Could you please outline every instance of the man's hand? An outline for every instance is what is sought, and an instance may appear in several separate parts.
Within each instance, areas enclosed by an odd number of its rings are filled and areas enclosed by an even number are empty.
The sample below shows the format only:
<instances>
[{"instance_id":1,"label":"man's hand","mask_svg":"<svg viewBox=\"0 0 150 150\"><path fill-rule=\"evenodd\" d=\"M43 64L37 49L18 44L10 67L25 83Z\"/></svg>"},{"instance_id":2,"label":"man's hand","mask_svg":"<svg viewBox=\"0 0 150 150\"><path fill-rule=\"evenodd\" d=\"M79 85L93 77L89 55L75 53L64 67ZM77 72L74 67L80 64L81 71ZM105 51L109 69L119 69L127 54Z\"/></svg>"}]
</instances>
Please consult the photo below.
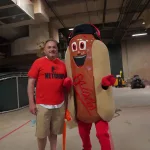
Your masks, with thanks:
<instances>
[{"instance_id":1,"label":"man's hand","mask_svg":"<svg viewBox=\"0 0 150 150\"><path fill-rule=\"evenodd\" d=\"M38 114L37 113L36 105L33 103L31 104L29 104L29 108L30 112L34 115Z\"/></svg>"},{"instance_id":2,"label":"man's hand","mask_svg":"<svg viewBox=\"0 0 150 150\"><path fill-rule=\"evenodd\" d=\"M106 87L113 86L115 83L116 79L113 75L109 75L102 78L102 86Z\"/></svg>"}]
</instances>

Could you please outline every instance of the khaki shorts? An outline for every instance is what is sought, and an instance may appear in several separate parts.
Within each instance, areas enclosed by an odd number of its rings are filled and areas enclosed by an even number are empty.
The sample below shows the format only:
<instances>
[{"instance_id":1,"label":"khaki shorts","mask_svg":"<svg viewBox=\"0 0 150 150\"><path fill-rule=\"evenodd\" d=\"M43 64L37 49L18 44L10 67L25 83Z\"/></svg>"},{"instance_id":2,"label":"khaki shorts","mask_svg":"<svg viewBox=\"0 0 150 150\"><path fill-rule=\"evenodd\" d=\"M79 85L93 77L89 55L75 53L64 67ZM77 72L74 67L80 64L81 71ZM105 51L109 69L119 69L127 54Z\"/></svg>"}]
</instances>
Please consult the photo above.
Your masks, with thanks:
<instances>
[{"instance_id":1,"label":"khaki shorts","mask_svg":"<svg viewBox=\"0 0 150 150\"><path fill-rule=\"evenodd\" d=\"M51 133L58 135L58 134L62 134L63 132L64 123L65 113L65 105L63 104L60 108L50 109L45 108L39 105L37 105L37 116L36 120L37 118L36 125L36 137L40 138L44 138L48 136Z\"/></svg>"}]
</instances>

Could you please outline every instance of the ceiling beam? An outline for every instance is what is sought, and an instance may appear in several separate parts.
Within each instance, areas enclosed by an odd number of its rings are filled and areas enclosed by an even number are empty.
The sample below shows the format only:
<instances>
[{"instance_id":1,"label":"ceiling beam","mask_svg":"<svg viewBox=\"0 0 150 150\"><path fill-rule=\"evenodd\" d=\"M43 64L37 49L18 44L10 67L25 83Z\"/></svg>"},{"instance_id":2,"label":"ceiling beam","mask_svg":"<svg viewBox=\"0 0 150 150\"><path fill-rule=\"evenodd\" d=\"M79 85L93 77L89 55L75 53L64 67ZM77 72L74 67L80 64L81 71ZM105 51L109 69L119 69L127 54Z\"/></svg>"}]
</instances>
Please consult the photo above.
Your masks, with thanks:
<instances>
[{"instance_id":1,"label":"ceiling beam","mask_svg":"<svg viewBox=\"0 0 150 150\"><path fill-rule=\"evenodd\" d=\"M75 16L83 15L87 15L88 13L91 14L98 14L96 13L102 14L103 12L103 8L102 10L98 10L90 11L86 12L88 11L84 12L81 12L73 13L66 15L59 15L60 18L63 19L71 18ZM108 9L106 10L107 14L112 13L118 13L119 12L119 8L111 8L113 9ZM51 17L52 20L56 20L58 18L54 17Z\"/></svg>"},{"instance_id":2,"label":"ceiling beam","mask_svg":"<svg viewBox=\"0 0 150 150\"><path fill-rule=\"evenodd\" d=\"M150 0L147 0L147 2L145 2L145 5L142 10L139 14L136 20L140 19L139 18L146 9L150 3Z\"/></svg>"},{"instance_id":3,"label":"ceiling beam","mask_svg":"<svg viewBox=\"0 0 150 150\"><path fill-rule=\"evenodd\" d=\"M107 1L108 0L104 0L104 4L103 15L103 26L104 28L106 14Z\"/></svg>"},{"instance_id":4,"label":"ceiling beam","mask_svg":"<svg viewBox=\"0 0 150 150\"><path fill-rule=\"evenodd\" d=\"M91 22L90 14L88 8L88 4L87 0L85 0L86 7L89 19L90 24Z\"/></svg>"},{"instance_id":5,"label":"ceiling beam","mask_svg":"<svg viewBox=\"0 0 150 150\"><path fill-rule=\"evenodd\" d=\"M140 11L138 16L136 17L135 22L137 21L147 7L149 5L150 1L150 0L147 0L143 6L143 7L142 11ZM128 31L128 30L131 25L131 23L130 23L122 37L122 41L123 39Z\"/></svg>"},{"instance_id":6,"label":"ceiling beam","mask_svg":"<svg viewBox=\"0 0 150 150\"><path fill-rule=\"evenodd\" d=\"M135 13L131 13L133 14L127 14L123 15L119 21L120 22L118 28L117 26L114 36L113 40L114 39L116 41L121 40L125 33L126 32L119 29L124 28L126 29L129 28L129 27L133 20L133 18L135 15ZM138 11L140 6L142 5L142 0L128 0L126 3L126 9L123 11L128 12L135 10Z\"/></svg>"},{"instance_id":7,"label":"ceiling beam","mask_svg":"<svg viewBox=\"0 0 150 150\"><path fill-rule=\"evenodd\" d=\"M66 28L66 26L62 20L53 7L51 2L47 0L45 0L46 3L53 13L63 27Z\"/></svg>"},{"instance_id":8,"label":"ceiling beam","mask_svg":"<svg viewBox=\"0 0 150 150\"><path fill-rule=\"evenodd\" d=\"M0 9L4 9L14 7L16 6L16 4L12 4L10 5L0 6Z\"/></svg>"},{"instance_id":9,"label":"ceiling beam","mask_svg":"<svg viewBox=\"0 0 150 150\"><path fill-rule=\"evenodd\" d=\"M20 16L25 14L27 13L22 12L24 13L18 13L20 14L13 15L2 17L0 17L0 20L10 18L14 17L17 18L15 17Z\"/></svg>"},{"instance_id":10,"label":"ceiling beam","mask_svg":"<svg viewBox=\"0 0 150 150\"><path fill-rule=\"evenodd\" d=\"M142 11L143 10L143 6L145 6L145 4L142 4L140 5L138 10L126 11L124 7L121 13L122 14L136 13ZM150 9L150 5L148 4L146 8L146 9ZM146 0L146 2L147 2L147 1Z\"/></svg>"},{"instance_id":11,"label":"ceiling beam","mask_svg":"<svg viewBox=\"0 0 150 150\"><path fill-rule=\"evenodd\" d=\"M56 1L51 0L47 0L47 1L52 3L53 5L61 7L60 6L64 7L62 6L66 5L70 5L82 3L86 0L54 0ZM97 0L87 0L90 1L99 1Z\"/></svg>"},{"instance_id":12,"label":"ceiling beam","mask_svg":"<svg viewBox=\"0 0 150 150\"><path fill-rule=\"evenodd\" d=\"M64 19L69 19L75 16L88 15L89 12L90 15L95 14L97 15L97 13L102 14L103 14L104 9L98 9L98 10L82 12L73 13L65 15L61 15L60 13L59 18ZM124 8L127 8L123 6L125 1L126 0L123 0L122 7L118 8L116 8L106 9L106 12L107 14L112 13L119 13L120 11L120 14L118 18L118 21L120 21L123 15L127 15L129 13L136 13L140 11L128 11L129 12L125 11L126 9ZM52 20L56 20L58 19L54 16L52 16L51 18ZM142 9L143 5L141 5L140 8L140 10ZM150 7L145 8L147 9L150 8Z\"/></svg>"}]
</instances>

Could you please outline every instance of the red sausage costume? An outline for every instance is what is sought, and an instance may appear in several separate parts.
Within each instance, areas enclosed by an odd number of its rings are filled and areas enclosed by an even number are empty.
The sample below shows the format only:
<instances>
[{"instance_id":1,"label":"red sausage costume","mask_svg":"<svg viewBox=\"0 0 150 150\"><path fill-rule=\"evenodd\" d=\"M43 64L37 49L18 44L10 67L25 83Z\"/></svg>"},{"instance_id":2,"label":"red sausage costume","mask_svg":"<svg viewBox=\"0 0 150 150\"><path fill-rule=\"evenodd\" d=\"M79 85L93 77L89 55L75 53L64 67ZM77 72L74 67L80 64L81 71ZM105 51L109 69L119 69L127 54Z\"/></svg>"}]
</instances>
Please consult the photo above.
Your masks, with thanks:
<instances>
[{"instance_id":1,"label":"red sausage costume","mask_svg":"<svg viewBox=\"0 0 150 150\"><path fill-rule=\"evenodd\" d=\"M111 146L110 137L108 132L109 128L108 123L113 118L115 110L114 103L112 96L112 90L111 86L115 84L115 78L111 75L109 57L108 50L106 46L100 40L100 33L98 29L92 25L88 24L82 24L75 27L73 31L69 40L69 44L68 48L66 52L66 56L65 60L67 71L68 76L73 80L73 86L68 96L68 110L70 113L72 120L67 122L69 128L73 128L74 126L78 125L79 133L83 143L84 150L91 150L90 134L90 130L93 122L95 124L97 133L97 137L101 145L101 150L112 150Z\"/></svg>"}]
</instances>

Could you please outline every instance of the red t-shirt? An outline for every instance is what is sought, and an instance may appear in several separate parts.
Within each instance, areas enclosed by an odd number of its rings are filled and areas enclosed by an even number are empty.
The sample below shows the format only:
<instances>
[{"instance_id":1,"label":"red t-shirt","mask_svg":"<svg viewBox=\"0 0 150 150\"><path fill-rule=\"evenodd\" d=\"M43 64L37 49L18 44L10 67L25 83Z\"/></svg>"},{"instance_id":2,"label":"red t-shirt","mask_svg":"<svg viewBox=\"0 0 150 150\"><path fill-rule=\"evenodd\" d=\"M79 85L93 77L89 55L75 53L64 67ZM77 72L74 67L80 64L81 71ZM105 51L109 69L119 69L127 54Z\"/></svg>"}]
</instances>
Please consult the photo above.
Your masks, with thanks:
<instances>
[{"instance_id":1,"label":"red t-shirt","mask_svg":"<svg viewBox=\"0 0 150 150\"><path fill-rule=\"evenodd\" d=\"M29 77L37 79L36 90L36 103L39 104L52 105L56 105L62 103L64 100L64 93L63 82L66 77L66 68L64 62L59 59L58 58L52 61L46 58L47 57L43 57L36 60L35 61L31 67L28 73L28 77Z\"/></svg>"}]
</instances>

